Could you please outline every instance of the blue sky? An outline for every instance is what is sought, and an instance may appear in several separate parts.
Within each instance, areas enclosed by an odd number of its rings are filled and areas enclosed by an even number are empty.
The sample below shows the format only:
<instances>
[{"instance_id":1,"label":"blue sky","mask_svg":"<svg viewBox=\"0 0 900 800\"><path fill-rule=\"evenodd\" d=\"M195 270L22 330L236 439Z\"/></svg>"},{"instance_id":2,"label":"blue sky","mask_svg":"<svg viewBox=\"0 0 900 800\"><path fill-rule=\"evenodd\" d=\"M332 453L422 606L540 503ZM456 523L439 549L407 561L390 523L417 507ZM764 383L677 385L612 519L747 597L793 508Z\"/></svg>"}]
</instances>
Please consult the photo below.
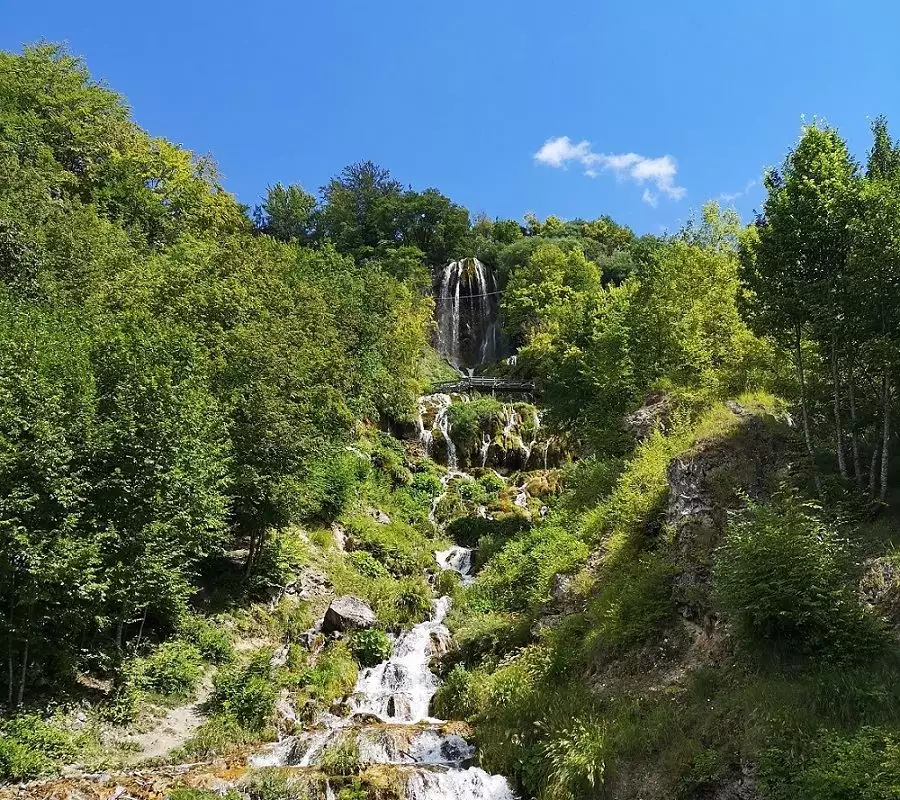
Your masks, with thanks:
<instances>
[{"instance_id":1,"label":"blue sky","mask_svg":"<svg viewBox=\"0 0 900 800\"><path fill-rule=\"evenodd\" d=\"M152 3L0 0L0 48L14 50L39 39L68 42L71 51L85 57L93 73L126 96L139 123L152 132L217 158L227 187L252 206L271 182L296 182L314 191L347 163L368 158L388 167L399 180L419 188L435 186L474 212L520 219L525 212L589 218L606 213L644 233L676 228L707 199L727 194L746 220L763 197L759 179L765 166L779 162L798 135L802 115L823 117L838 126L859 158L865 155L870 117L884 112L900 134L900 4L883 1L773 0L739 3L716 0L540 3L524 0L266 2L156 1Z\"/></svg>"}]
</instances>

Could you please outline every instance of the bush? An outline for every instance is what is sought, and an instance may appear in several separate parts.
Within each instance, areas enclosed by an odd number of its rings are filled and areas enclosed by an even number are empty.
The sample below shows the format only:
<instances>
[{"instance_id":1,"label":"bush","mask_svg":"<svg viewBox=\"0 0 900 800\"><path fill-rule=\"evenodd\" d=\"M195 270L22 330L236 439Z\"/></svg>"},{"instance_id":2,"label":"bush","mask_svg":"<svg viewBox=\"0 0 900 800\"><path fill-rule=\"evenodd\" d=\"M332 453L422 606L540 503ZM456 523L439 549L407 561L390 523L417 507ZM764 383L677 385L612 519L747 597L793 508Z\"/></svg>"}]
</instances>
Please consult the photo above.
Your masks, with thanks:
<instances>
[{"instance_id":1,"label":"bush","mask_svg":"<svg viewBox=\"0 0 900 800\"><path fill-rule=\"evenodd\" d=\"M212 708L234 719L243 727L252 731L262 730L269 721L277 694L277 688L274 682L270 665L270 654L266 651L262 651L245 664L218 671L214 679L214 691L209 703Z\"/></svg>"},{"instance_id":2,"label":"bush","mask_svg":"<svg viewBox=\"0 0 900 800\"><path fill-rule=\"evenodd\" d=\"M273 589L279 589L294 580L297 572L310 560L306 544L295 531L288 530L270 531L266 536L253 563L249 586L251 593L258 596L269 595Z\"/></svg>"},{"instance_id":3,"label":"bush","mask_svg":"<svg viewBox=\"0 0 900 800\"><path fill-rule=\"evenodd\" d=\"M442 570L436 575L435 582L435 591L438 596L448 596L453 599L457 597L461 586L459 574L453 570Z\"/></svg>"},{"instance_id":4,"label":"bush","mask_svg":"<svg viewBox=\"0 0 900 800\"><path fill-rule=\"evenodd\" d=\"M194 690L202 674L202 660L201 653L195 645L183 640L174 640L160 645L145 659L140 660L138 668L140 686L150 691L165 695L186 695Z\"/></svg>"},{"instance_id":5,"label":"bush","mask_svg":"<svg viewBox=\"0 0 900 800\"><path fill-rule=\"evenodd\" d=\"M346 644L339 642L326 648L319 654L315 667L305 670L299 677L299 684L306 688L311 697L323 705L327 705L335 700L346 696L353 690L358 676L358 664Z\"/></svg>"},{"instance_id":6,"label":"bush","mask_svg":"<svg viewBox=\"0 0 900 800\"><path fill-rule=\"evenodd\" d=\"M183 757L185 761L189 758L208 758L212 756L222 755L252 742L256 737L252 735L232 716L220 714L216 714L205 721L197 730L193 736L184 746L179 753L172 753L172 759Z\"/></svg>"},{"instance_id":7,"label":"bush","mask_svg":"<svg viewBox=\"0 0 900 800\"><path fill-rule=\"evenodd\" d=\"M352 653L361 667L372 667L388 659L392 653L393 645L391 640L385 632L375 628L358 630L352 634L349 644Z\"/></svg>"},{"instance_id":8,"label":"bush","mask_svg":"<svg viewBox=\"0 0 900 800\"><path fill-rule=\"evenodd\" d=\"M384 525L367 518L359 518L347 523L353 549L366 551L385 567L395 577L418 575L433 562L433 553L422 535L409 525L397 521Z\"/></svg>"},{"instance_id":9,"label":"bush","mask_svg":"<svg viewBox=\"0 0 900 800\"><path fill-rule=\"evenodd\" d=\"M578 720L570 727L553 733L543 748L546 774L543 796L551 800L575 800L575 798L596 796L604 785L607 755L606 729L601 722Z\"/></svg>"},{"instance_id":10,"label":"bush","mask_svg":"<svg viewBox=\"0 0 900 800\"><path fill-rule=\"evenodd\" d=\"M502 418L503 404L492 397L480 397L467 402L453 403L448 410L448 417L450 424L451 436L459 449L470 449L478 444L481 439L481 432L490 430L492 421L498 421Z\"/></svg>"},{"instance_id":11,"label":"bush","mask_svg":"<svg viewBox=\"0 0 900 800\"><path fill-rule=\"evenodd\" d=\"M499 494L505 488L506 484L502 477L493 471L489 471L478 477L478 483L486 495L493 497Z\"/></svg>"},{"instance_id":12,"label":"bush","mask_svg":"<svg viewBox=\"0 0 900 800\"><path fill-rule=\"evenodd\" d=\"M446 676L434 695L431 705L431 713L440 718L447 719L471 719L480 710L475 690L475 679L472 673L457 663Z\"/></svg>"},{"instance_id":13,"label":"bush","mask_svg":"<svg viewBox=\"0 0 900 800\"><path fill-rule=\"evenodd\" d=\"M413 475L411 488L416 491L425 494L429 497L434 497L440 494L443 490L443 485L440 476L432 472L418 472Z\"/></svg>"},{"instance_id":14,"label":"bush","mask_svg":"<svg viewBox=\"0 0 900 800\"><path fill-rule=\"evenodd\" d=\"M466 665L474 665L486 661L495 663L510 653L522 647L531 640L531 620L523 614L504 612L467 613L460 628L454 632L460 658Z\"/></svg>"},{"instance_id":15,"label":"bush","mask_svg":"<svg viewBox=\"0 0 900 800\"><path fill-rule=\"evenodd\" d=\"M318 761L318 765L323 772L330 775L348 776L360 773L361 766L358 746L352 734L343 737L338 743L327 748Z\"/></svg>"},{"instance_id":16,"label":"bush","mask_svg":"<svg viewBox=\"0 0 900 800\"><path fill-rule=\"evenodd\" d=\"M235 655L230 636L226 629L217 625L205 618L197 616L190 616L184 621L181 631L183 637L192 644L196 646L203 658L215 664L220 664L230 661Z\"/></svg>"},{"instance_id":17,"label":"bush","mask_svg":"<svg viewBox=\"0 0 900 800\"><path fill-rule=\"evenodd\" d=\"M28 780L53 771L69 760L75 757L77 749L73 736L69 732L56 727L35 714L22 714L11 719L0 725L0 779L12 781Z\"/></svg>"},{"instance_id":18,"label":"bush","mask_svg":"<svg viewBox=\"0 0 900 800\"><path fill-rule=\"evenodd\" d=\"M791 497L787 497L772 505L752 507L730 525L726 541L717 553L714 574L714 591L718 602L742 642L759 651L771 651L775 654L826 655L846 662L866 658L884 645L883 635L874 616L866 612L850 585L848 542L818 518L812 508Z\"/></svg>"},{"instance_id":19,"label":"bush","mask_svg":"<svg viewBox=\"0 0 900 800\"><path fill-rule=\"evenodd\" d=\"M869 727L865 727L847 735L825 730L799 751L794 747L769 748L760 759L758 782L762 795L773 800L881 800L897 797L900 784L900 742L895 733Z\"/></svg>"},{"instance_id":20,"label":"bush","mask_svg":"<svg viewBox=\"0 0 900 800\"><path fill-rule=\"evenodd\" d=\"M393 603L396 621L402 624L415 624L426 619L431 614L433 596L431 589L425 580L421 578L407 579L400 582L393 597Z\"/></svg>"},{"instance_id":21,"label":"bush","mask_svg":"<svg viewBox=\"0 0 900 800\"><path fill-rule=\"evenodd\" d=\"M455 519L446 526L446 535L461 545L471 547L478 545L480 540L485 537L501 544L530 527L529 521L524 517L517 515L509 515L491 519L484 517L463 517Z\"/></svg>"},{"instance_id":22,"label":"bush","mask_svg":"<svg viewBox=\"0 0 900 800\"><path fill-rule=\"evenodd\" d=\"M385 578L389 576L387 569L368 552L363 550L353 551L347 554L347 560L350 564L359 574L369 578L376 579Z\"/></svg>"}]
</instances>

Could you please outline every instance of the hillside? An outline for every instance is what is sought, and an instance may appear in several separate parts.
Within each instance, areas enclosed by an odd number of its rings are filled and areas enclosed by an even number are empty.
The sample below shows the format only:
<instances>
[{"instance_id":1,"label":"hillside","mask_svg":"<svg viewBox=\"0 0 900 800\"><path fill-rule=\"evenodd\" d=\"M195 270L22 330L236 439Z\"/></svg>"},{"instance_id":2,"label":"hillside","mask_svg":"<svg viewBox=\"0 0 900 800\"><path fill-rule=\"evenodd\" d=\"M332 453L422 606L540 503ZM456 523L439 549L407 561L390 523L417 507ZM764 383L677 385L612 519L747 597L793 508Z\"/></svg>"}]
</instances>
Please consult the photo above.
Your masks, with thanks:
<instances>
[{"instance_id":1,"label":"hillside","mask_svg":"<svg viewBox=\"0 0 900 800\"><path fill-rule=\"evenodd\" d=\"M61 47L41 44L0 58L0 648L0 798L451 800L875 799L900 797L900 560L897 556L896 375L900 361L900 239L900 149L879 117L864 172L834 128L809 124L781 167L767 174L765 207L751 226L712 203L675 235L641 236L611 219L476 219L436 189L408 188L371 161L349 165L315 194L276 182L252 211L225 192L213 162L139 128L122 99Z\"/></svg>"}]
</instances>

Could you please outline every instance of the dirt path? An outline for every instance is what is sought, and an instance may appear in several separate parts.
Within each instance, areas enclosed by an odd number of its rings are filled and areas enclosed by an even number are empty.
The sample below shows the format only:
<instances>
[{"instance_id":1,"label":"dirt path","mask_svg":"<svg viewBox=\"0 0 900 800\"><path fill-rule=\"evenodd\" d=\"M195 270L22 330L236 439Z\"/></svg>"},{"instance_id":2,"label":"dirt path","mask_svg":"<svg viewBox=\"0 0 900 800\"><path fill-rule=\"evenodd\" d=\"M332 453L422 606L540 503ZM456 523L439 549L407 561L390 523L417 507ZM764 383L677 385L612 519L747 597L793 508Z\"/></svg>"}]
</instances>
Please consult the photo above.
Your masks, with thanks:
<instances>
[{"instance_id":1,"label":"dirt path","mask_svg":"<svg viewBox=\"0 0 900 800\"><path fill-rule=\"evenodd\" d=\"M211 692L211 679L206 676L195 699L189 703L169 709L165 715L158 720L152 730L130 736L127 741L132 742L141 748L133 753L133 760L137 762L165 756L173 750L185 744L205 720L200 708L208 698Z\"/></svg>"}]
</instances>

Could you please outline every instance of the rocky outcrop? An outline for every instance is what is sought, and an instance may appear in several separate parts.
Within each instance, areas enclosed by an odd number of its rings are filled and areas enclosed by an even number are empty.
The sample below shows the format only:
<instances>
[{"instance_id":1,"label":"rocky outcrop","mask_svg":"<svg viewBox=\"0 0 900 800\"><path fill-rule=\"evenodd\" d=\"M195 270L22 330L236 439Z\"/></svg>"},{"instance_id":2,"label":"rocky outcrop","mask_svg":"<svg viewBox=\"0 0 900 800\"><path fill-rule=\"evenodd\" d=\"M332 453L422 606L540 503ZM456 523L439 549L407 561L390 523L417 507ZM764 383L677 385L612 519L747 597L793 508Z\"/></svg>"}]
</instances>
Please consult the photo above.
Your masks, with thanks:
<instances>
[{"instance_id":1,"label":"rocky outcrop","mask_svg":"<svg viewBox=\"0 0 900 800\"><path fill-rule=\"evenodd\" d=\"M900 563L896 558L888 557L881 557L868 560L864 566L864 571L859 586L859 593L862 601L886 619L896 628L900 629Z\"/></svg>"},{"instance_id":2,"label":"rocky outcrop","mask_svg":"<svg viewBox=\"0 0 900 800\"><path fill-rule=\"evenodd\" d=\"M361 599L351 595L346 595L334 599L329 606L325 613L321 628L322 633L342 632L373 627L376 621L376 616L372 609Z\"/></svg>"},{"instance_id":3,"label":"rocky outcrop","mask_svg":"<svg viewBox=\"0 0 900 800\"><path fill-rule=\"evenodd\" d=\"M656 430L666 432L671 422L672 405L669 397L663 392L655 392L646 396L641 407L626 416L623 420L623 427L638 443L643 442Z\"/></svg>"},{"instance_id":4,"label":"rocky outcrop","mask_svg":"<svg viewBox=\"0 0 900 800\"><path fill-rule=\"evenodd\" d=\"M708 621L710 576L713 554L725 529L729 511L743 506L748 498L755 499L771 492L778 462L778 449L773 425L761 416L748 413L738 405L739 414L731 407L736 422L727 433L700 443L671 462L667 472L669 491L666 522L674 532L675 557L679 571L675 580L675 595L683 615L691 619Z\"/></svg>"}]
</instances>

